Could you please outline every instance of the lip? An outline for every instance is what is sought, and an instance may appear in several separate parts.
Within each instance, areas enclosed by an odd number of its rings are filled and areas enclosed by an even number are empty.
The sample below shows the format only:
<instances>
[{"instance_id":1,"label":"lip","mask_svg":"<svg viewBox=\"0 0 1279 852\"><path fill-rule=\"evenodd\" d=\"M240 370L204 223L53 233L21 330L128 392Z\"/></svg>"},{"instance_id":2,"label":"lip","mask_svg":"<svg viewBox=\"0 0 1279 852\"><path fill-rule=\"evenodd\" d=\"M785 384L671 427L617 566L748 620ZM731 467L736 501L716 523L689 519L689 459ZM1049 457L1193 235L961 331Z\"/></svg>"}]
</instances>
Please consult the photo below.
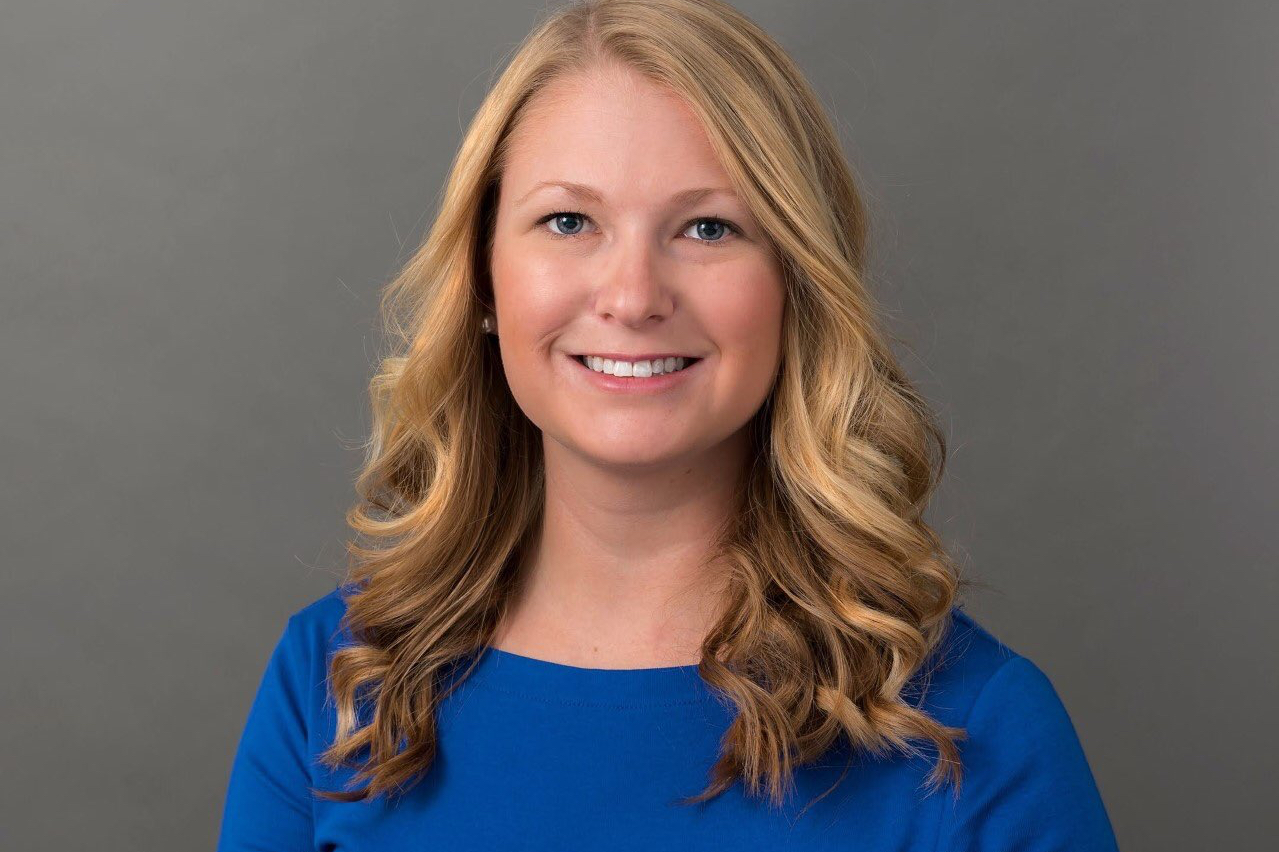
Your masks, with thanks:
<instances>
[{"instance_id":1,"label":"lip","mask_svg":"<svg viewBox=\"0 0 1279 852\"><path fill-rule=\"evenodd\" d=\"M681 387L700 374L705 357L700 358L692 364L676 372L643 378L614 376L594 371L578 360L579 356L568 353L563 354L568 363L568 368L596 389L607 392L636 395L655 395ZM659 356L655 354L646 359L638 357L633 360L650 360ZM620 360L631 360L626 357Z\"/></svg>"},{"instance_id":2,"label":"lip","mask_svg":"<svg viewBox=\"0 0 1279 852\"><path fill-rule=\"evenodd\" d=\"M632 362L671 357L696 358L699 356L691 356L687 354L671 352L665 353L657 353L631 354L612 352L582 351L582 352L571 353L576 357L589 355L608 359Z\"/></svg>"}]
</instances>

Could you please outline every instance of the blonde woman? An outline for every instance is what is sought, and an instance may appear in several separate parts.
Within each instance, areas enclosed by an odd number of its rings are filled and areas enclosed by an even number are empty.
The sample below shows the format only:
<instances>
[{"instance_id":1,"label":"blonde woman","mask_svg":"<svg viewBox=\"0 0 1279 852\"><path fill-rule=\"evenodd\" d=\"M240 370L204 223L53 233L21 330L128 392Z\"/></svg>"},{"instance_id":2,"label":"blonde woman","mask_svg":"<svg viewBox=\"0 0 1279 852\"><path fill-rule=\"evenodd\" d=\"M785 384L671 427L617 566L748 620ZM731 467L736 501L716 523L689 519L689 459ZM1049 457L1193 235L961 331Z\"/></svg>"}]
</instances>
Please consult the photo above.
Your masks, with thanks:
<instances>
[{"instance_id":1,"label":"blonde woman","mask_svg":"<svg viewBox=\"0 0 1279 852\"><path fill-rule=\"evenodd\" d=\"M232 765L220 850L596 850L603 849L1114 850L1112 829L1071 720L1044 672L982 628L958 606L961 579L922 514L944 466L945 443L927 408L892 355L864 279L866 217L836 134L796 64L748 18L717 0L600 0L563 7L547 17L514 54L467 130L429 237L389 287L383 305L388 347L371 389L375 422L349 523L356 531L348 580L291 617L268 665Z\"/></svg>"}]
</instances>

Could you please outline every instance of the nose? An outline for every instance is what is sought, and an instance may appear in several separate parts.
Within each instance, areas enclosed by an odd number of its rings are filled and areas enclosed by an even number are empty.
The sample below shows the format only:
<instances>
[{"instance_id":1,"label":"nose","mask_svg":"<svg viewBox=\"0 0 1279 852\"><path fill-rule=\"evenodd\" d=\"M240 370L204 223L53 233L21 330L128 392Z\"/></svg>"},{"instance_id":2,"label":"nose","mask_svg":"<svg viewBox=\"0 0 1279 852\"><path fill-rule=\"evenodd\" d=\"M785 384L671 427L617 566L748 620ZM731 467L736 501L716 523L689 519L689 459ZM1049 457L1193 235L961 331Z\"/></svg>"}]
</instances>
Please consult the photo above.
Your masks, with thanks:
<instances>
[{"instance_id":1,"label":"nose","mask_svg":"<svg viewBox=\"0 0 1279 852\"><path fill-rule=\"evenodd\" d=\"M641 329L651 320L659 320L668 317L673 309L674 297L669 278L669 270L664 270L660 253L647 233L638 228L633 228L614 242L610 248L595 296L595 310L600 317L631 328Z\"/></svg>"}]
</instances>

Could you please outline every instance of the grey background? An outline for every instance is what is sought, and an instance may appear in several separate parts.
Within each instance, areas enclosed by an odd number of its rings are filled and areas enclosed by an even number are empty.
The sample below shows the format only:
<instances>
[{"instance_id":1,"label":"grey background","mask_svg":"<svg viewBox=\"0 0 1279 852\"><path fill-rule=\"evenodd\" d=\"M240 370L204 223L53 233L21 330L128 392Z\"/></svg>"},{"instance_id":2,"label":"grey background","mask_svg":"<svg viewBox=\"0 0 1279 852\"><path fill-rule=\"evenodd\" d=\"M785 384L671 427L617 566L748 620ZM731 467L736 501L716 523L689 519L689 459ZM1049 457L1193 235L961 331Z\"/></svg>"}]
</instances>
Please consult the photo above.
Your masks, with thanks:
<instances>
[{"instance_id":1,"label":"grey background","mask_svg":"<svg viewBox=\"0 0 1279 852\"><path fill-rule=\"evenodd\" d=\"M333 588L342 568L346 509L365 431L376 293L421 238L461 133L503 56L534 23L542 3L27 0L0 10L0 383L1 520L7 555L0 600L4 637L0 846L22 850L212 848L233 750L267 656L289 613ZM990 630L1048 671L1073 716L1124 850L1256 849L1276 834L1276 449L1275 247L1279 221L1279 10L1265 2L740 2L799 59L835 116L876 217L876 291L893 313L905 363L940 411L955 450L933 517L970 575L986 585L968 606Z\"/></svg>"}]
</instances>

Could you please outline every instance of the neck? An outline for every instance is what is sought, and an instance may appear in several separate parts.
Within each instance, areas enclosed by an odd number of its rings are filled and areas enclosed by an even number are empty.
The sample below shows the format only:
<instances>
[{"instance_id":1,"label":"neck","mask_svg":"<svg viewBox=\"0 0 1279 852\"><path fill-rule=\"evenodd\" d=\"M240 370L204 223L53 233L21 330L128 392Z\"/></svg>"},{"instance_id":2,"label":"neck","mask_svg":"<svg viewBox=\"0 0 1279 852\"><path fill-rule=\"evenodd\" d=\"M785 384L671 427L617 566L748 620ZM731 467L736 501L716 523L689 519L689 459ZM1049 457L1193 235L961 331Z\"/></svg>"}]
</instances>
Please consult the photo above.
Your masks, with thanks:
<instances>
[{"instance_id":1,"label":"neck","mask_svg":"<svg viewBox=\"0 0 1279 852\"><path fill-rule=\"evenodd\" d=\"M604 468L544 436L546 487L542 526L523 568L519 593L492 642L498 648L542 659L593 668L642 668L693 664L700 659L700 644L718 616L723 597L724 570L709 559L716 535L737 504L737 485L749 452L749 434L743 430L701 455L642 469Z\"/></svg>"}]
</instances>

